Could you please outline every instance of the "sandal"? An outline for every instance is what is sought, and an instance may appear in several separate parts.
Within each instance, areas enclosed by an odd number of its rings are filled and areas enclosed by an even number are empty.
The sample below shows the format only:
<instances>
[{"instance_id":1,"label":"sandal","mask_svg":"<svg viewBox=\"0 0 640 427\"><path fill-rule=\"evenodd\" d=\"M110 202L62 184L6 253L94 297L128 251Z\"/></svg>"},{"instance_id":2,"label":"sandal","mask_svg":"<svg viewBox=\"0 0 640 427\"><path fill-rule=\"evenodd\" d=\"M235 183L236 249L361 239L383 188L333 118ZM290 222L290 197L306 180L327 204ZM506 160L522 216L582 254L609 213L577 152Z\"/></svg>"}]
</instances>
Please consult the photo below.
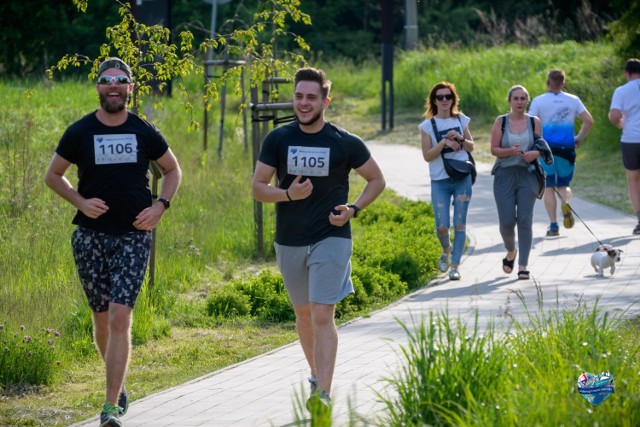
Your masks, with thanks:
<instances>
[{"instance_id":1,"label":"sandal","mask_svg":"<svg viewBox=\"0 0 640 427\"><path fill-rule=\"evenodd\" d=\"M518 279L521 280L529 280L530 278L530 272L527 270L522 270L518 272Z\"/></svg>"},{"instance_id":2,"label":"sandal","mask_svg":"<svg viewBox=\"0 0 640 427\"><path fill-rule=\"evenodd\" d=\"M502 263L502 268L504 273L509 274L513 271L515 259L515 254L514 257L511 261L507 257L503 258Z\"/></svg>"}]
</instances>

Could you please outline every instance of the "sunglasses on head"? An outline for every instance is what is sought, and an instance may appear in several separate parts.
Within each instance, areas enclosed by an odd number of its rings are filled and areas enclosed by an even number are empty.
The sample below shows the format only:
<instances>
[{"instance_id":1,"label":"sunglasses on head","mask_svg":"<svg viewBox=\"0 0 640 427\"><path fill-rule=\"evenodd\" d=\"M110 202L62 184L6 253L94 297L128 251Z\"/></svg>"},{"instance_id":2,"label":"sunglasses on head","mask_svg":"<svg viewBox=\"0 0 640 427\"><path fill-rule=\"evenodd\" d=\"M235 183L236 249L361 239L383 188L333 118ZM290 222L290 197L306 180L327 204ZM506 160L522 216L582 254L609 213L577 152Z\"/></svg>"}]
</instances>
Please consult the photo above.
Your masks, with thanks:
<instances>
[{"instance_id":1,"label":"sunglasses on head","mask_svg":"<svg viewBox=\"0 0 640 427\"><path fill-rule=\"evenodd\" d=\"M440 95L441 94L435 96L435 97L438 101L442 101L446 99L447 100L451 100L453 99L453 95L451 94L446 94Z\"/></svg>"},{"instance_id":2,"label":"sunglasses on head","mask_svg":"<svg viewBox=\"0 0 640 427\"><path fill-rule=\"evenodd\" d=\"M101 76L97 79L97 83L100 85L110 85L113 81L114 83L114 80L117 85L131 84L131 80L128 76L122 75L114 76L110 76L104 75L106 76Z\"/></svg>"}]
</instances>

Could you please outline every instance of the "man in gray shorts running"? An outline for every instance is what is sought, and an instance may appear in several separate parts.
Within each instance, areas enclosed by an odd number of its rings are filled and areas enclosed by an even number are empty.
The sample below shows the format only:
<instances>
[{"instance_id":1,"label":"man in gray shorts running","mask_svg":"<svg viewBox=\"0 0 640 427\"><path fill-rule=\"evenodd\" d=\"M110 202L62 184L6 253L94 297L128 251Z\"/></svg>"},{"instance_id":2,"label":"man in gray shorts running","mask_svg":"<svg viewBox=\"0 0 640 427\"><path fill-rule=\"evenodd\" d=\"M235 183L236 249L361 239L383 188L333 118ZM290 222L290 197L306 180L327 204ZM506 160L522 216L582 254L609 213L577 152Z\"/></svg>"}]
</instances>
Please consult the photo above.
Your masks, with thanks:
<instances>
[{"instance_id":1,"label":"man in gray shorts running","mask_svg":"<svg viewBox=\"0 0 640 427\"><path fill-rule=\"evenodd\" d=\"M266 136L255 169L252 187L254 196L259 202L276 202L276 226L275 245L277 261L296 316L296 326L301 345L311 371L310 383L312 396L307 403L308 409L317 402L326 408L331 404L330 393L337 352L338 338L334 319L336 304L354 291L350 277L352 248L350 220L377 198L386 186L382 172L363 141L358 137L326 121L323 114L330 102L329 95L331 84L322 70L311 68L301 68L295 73L293 106L297 121L275 129ZM349 192L349 173L353 169L367 181L364 189L352 204L348 204ZM275 174L277 178L277 187L270 184Z\"/></svg>"},{"instance_id":2,"label":"man in gray shorts running","mask_svg":"<svg viewBox=\"0 0 640 427\"><path fill-rule=\"evenodd\" d=\"M106 365L106 398L100 417L100 426L121 427L119 417L127 412L128 396L124 385L131 351L131 333L132 311L145 277L151 245L151 233L169 206L181 180L181 170L163 135L151 124L127 110L133 87L131 71L128 65L119 58L109 58L99 65L96 89L100 100L100 108L77 121L68 127L60 140L45 175L45 182L53 191L78 209L73 221L77 226L72 235L72 248L80 280L93 313L94 341ZM155 161L163 173L161 193L154 203L149 187L148 170L150 161ZM76 164L79 178L77 191L64 175L71 164Z\"/></svg>"}]
</instances>

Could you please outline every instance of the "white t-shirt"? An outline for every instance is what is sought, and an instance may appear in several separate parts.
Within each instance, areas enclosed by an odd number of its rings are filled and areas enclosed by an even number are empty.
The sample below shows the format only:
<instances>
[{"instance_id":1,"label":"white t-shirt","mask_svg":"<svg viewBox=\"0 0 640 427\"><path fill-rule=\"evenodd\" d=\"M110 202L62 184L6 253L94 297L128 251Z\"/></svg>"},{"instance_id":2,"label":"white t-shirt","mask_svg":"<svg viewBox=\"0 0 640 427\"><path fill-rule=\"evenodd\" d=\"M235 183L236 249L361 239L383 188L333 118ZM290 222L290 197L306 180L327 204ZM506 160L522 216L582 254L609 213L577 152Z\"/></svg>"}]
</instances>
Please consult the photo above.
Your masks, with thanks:
<instances>
[{"instance_id":1,"label":"white t-shirt","mask_svg":"<svg viewBox=\"0 0 640 427\"><path fill-rule=\"evenodd\" d=\"M436 137L431 123L431 119L426 119L419 124L419 129L427 134L431 137L432 146L438 144L448 132L449 130L454 129L464 136L464 129L468 128L470 118L460 112L458 117L451 117L446 119L442 119L435 117L437 129L440 135ZM432 181L450 178L444 168L441 155L439 155L429 163L429 167L430 177ZM464 150L460 150L456 152L445 153L445 157L465 161L469 159L468 153Z\"/></svg>"},{"instance_id":2,"label":"white t-shirt","mask_svg":"<svg viewBox=\"0 0 640 427\"><path fill-rule=\"evenodd\" d=\"M613 94L610 109L618 109L624 114L624 121L621 138L621 142L628 143L640 143L640 79L636 79L630 81L616 89Z\"/></svg>"},{"instance_id":3,"label":"white t-shirt","mask_svg":"<svg viewBox=\"0 0 640 427\"><path fill-rule=\"evenodd\" d=\"M557 93L549 92L535 97L531 103L528 113L533 116L538 116L542 124L542 136L547 141L550 146L559 146L571 148L575 148L575 130L574 125L576 116L587 110L581 101L577 96L562 91Z\"/></svg>"}]
</instances>

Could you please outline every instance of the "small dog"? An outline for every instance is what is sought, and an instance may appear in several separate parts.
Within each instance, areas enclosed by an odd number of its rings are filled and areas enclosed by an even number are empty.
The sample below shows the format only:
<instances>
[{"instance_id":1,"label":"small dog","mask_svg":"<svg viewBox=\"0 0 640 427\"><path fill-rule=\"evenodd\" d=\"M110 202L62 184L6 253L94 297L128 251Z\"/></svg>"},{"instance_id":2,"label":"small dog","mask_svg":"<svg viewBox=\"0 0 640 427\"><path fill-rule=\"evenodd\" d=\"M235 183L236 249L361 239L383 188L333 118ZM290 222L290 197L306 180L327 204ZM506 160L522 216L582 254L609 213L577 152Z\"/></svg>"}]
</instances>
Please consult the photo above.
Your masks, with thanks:
<instances>
[{"instance_id":1,"label":"small dog","mask_svg":"<svg viewBox=\"0 0 640 427\"><path fill-rule=\"evenodd\" d=\"M604 269L610 267L610 274L613 275L615 271L615 263L620 262L622 250L613 248L611 245L605 244L598 246L591 257L591 264L598 277L604 277Z\"/></svg>"}]
</instances>

